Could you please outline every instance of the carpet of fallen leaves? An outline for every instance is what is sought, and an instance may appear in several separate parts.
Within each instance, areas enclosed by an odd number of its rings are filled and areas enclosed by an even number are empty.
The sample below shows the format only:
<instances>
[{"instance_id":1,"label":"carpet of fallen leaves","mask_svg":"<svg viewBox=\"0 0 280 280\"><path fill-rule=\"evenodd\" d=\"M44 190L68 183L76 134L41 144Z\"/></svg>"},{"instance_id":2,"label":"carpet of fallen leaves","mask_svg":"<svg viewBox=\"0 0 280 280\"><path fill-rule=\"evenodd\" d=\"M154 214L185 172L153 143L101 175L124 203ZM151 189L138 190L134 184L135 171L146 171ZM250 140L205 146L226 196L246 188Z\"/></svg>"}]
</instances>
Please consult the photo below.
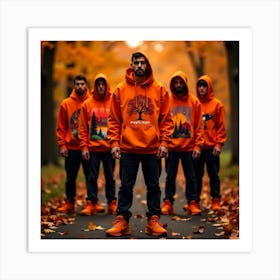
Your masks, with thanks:
<instances>
[{"instance_id":1,"label":"carpet of fallen leaves","mask_svg":"<svg viewBox=\"0 0 280 280\"><path fill-rule=\"evenodd\" d=\"M227 239L239 239L239 197L238 174L235 175L230 177L224 177L221 181L221 201L222 211L218 212L210 210L212 205L210 194L209 178L204 176L203 181L203 185L201 197L201 207L208 211L207 218L201 221L211 223L217 230L215 235ZM56 197L54 198L50 198L48 202L41 205L41 236L44 236L48 233L55 232L60 225L65 224L74 224L76 219L76 214L70 216L58 213L57 208L61 206L64 198L62 197ZM50 193L51 191L49 187L51 184L54 189L60 182L65 180L65 175L61 173L57 175L51 175L47 178L41 180L41 189L42 193ZM76 206L83 206L86 196L86 191L85 183L81 182L77 182L77 193ZM179 167L177 179L177 188L184 188L185 183L185 179L181 168ZM95 225L94 223L90 222L87 227L80 230L84 231L103 230L105 229L101 225ZM203 234L205 230L204 225L193 227L193 234ZM100 192L104 192L104 177L101 175L98 181L98 187ZM183 218L178 216L173 216L171 219L179 222L183 221L187 222L193 218L188 217ZM134 218L139 219L145 216L141 214L136 214ZM193 235L190 235L181 237L184 239L191 239ZM171 232L171 236L176 236L180 233ZM135 189L136 199L140 190ZM68 234L67 232L60 232L61 235ZM147 202L141 201L142 205ZM117 184L121 183L118 180ZM176 193L175 198L178 196Z\"/></svg>"}]
</instances>

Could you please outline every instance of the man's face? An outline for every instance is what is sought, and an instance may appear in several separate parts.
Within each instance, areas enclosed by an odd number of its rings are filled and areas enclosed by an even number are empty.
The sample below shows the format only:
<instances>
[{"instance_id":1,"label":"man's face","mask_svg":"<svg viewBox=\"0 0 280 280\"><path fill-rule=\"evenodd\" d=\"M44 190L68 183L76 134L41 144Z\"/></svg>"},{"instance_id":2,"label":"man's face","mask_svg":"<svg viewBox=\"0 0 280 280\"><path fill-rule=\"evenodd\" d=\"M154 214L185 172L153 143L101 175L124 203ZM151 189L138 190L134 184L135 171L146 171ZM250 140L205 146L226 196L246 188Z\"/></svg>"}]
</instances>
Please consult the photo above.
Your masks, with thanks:
<instances>
[{"instance_id":1,"label":"man's face","mask_svg":"<svg viewBox=\"0 0 280 280\"><path fill-rule=\"evenodd\" d=\"M172 80L173 84L174 92L177 96L181 96L186 95L187 92L186 85L182 78L178 77L176 77Z\"/></svg>"},{"instance_id":2,"label":"man's face","mask_svg":"<svg viewBox=\"0 0 280 280\"><path fill-rule=\"evenodd\" d=\"M204 80L200 80L197 85L198 92L201 97L205 97L207 94L208 88L207 84Z\"/></svg>"},{"instance_id":3,"label":"man's face","mask_svg":"<svg viewBox=\"0 0 280 280\"><path fill-rule=\"evenodd\" d=\"M133 71L136 76L141 77L145 76L147 68L147 63L145 58L144 57L140 57L138 58L134 58L132 63L131 66L131 67Z\"/></svg>"},{"instance_id":4,"label":"man's face","mask_svg":"<svg viewBox=\"0 0 280 280\"><path fill-rule=\"evenodd\" d=\"M101 97L99 98L104 98L104 97L106 93L106 81L103 79L98 79L96 82L96 86L97 94Z\"/></svg>"},{"instance_id":5,"label":"man's face","mask_svg":"<svg viewBox=\"0 0 280 280\"><path fill-rule=\"evenodd\" d=\"M85 81L83 80L76 80L74 85L75 89L75 91L77 94L81 96L84 95L87 89L87 85Z\"/></svg>"}]
</instances>

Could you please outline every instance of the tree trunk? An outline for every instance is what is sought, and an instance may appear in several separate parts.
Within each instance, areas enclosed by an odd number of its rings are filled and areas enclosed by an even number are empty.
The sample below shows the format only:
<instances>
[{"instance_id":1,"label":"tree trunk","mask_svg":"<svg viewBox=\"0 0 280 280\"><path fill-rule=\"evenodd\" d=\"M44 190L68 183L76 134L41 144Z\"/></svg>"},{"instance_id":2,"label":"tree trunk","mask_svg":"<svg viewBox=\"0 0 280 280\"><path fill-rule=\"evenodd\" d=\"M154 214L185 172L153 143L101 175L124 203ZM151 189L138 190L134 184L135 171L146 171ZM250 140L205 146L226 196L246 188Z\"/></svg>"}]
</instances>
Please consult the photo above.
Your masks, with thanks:
<instances>
[{"instance_id":1,"label":"tree trunk","mask_svg":"<svg viewBox=\"0 0 280 280\"><path fill-rule=\"evenodd\" d=\"M228 68L229 82L230 90L231 118L230 116L231 135L229 135L229 139L231 139L231 165L239 165L239 41L226 41L225 44L227 50L228 58Z\"/></svg>"},{"instance_id":2,"label":"tree trunk","mask_svg":"<svg viewBox=\"0 0 280 280\"><path fill-rule=\"evenodd\" d=\"M50 42L49 46L44 46L42 52L43 52L41 68L41 165L52 164L58 165L58 159L59 155L56 141L55 126L54 110L53 89L53 69L55 50L55 46L56 42Z\"/></svg>"},{"instance_id":3,"label":"tree trunk","mask_svg":"<svg viewBox=\"0 0 280 280\"><path fill-rule=\"evenodd\" d=\"M199 77L203 75L204 73L204 69L205 63L203 55L198 51L198 53L196 54L198 57L197 62L196 60L194 52L192 51L191 42L187 41L184 43L186 44L187 52L191 61L192 64L195 70L197 77Z\"/></svg>"}]
</instances>

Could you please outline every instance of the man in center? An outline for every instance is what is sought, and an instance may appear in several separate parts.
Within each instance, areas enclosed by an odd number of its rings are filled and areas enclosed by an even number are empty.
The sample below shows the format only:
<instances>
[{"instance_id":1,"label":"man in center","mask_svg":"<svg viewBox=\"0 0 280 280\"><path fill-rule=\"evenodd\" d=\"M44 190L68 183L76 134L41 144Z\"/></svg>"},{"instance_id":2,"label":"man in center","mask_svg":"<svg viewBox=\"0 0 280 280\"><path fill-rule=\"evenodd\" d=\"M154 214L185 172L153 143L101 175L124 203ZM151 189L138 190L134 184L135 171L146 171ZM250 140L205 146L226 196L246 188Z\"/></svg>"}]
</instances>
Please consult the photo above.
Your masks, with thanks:
<instances>
[{"instance_id":1,"label":"man in center","mask_svg":"<svg viewBox=\"0 0 280 280\"><path fill-rule=\"evenodd\" d=\"M121 185L118 194L117 217L113 223L113 227L106 231L107 235L112 236L119 236L131 234L129 224L129 220L132 215L130 211L133 201L133 189L136 181L139 165L141 163L144 178L147 189L147 222L145 233L149 235L158 236L166 235L167 231L163 227L159 220L161 213L160 203L161 193L159 182L159 159L166 157L168 154L168 145L171 140L171 136L173 129L173 123L170 110L170 97L167 91L161 83L154 79L152 68L148 59L142 52L137 52L132 54L131 65L126 71L125 81L118 85L115 91L112 99L110 115L108 121L109 130L108 135L111 146L111 153L114 158L120 159L121 169Z\"/></svg>"}]
</instances>

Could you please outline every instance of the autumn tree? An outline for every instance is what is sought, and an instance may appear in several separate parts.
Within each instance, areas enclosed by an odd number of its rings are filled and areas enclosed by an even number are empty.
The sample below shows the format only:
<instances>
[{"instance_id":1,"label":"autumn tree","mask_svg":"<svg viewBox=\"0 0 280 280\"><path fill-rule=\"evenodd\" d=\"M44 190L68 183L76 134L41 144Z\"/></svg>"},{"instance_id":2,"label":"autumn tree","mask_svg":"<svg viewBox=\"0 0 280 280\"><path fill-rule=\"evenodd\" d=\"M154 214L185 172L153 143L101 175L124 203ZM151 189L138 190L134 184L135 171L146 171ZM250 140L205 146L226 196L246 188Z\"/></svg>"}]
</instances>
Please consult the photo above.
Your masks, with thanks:
<instances>
[{"instance_id":1,"label":"autumn tree","mask_svg":"<svg viewBox=\"0 0 280 280\"><path fill-rule=\"evenodd\" d=\"M58 151L53 147L56 147L55 128L54 108L53 89L53 71L54 59L56 47L56 42L42 42L41 49L42 54L41 57L42 61L41 62L41 165L52 164L58 165Z\"/></svg>"},{"instance_id":2,"label":"autumn tree","mask_svg":"<svg viewBox=\"0 0 280 280\"><path fill-rule=\"evenodd\" d=\"M143 120L142 118L142 114L145 113L152 114L153 112L153 105L150 99L150 98L147 97L142 95L138 95L129 101L128 106L128 114L131 115L134 113L138 113L138 119L136 120Z\"/></svg>"},{"instance_id":3,"label":"autumn tree","mask_svg":"<svg viewBox=\"0 0 280 280\"><path fill-rule=\"evenodd\" d=\"M187 52L194 68L197 75L197 77L199 77L203 75L205 70L205 50L207 46L207 43L205 42L197 42L185 41Z\"/></svg>"},{"instance_id":4,"label":"autumn tree","mask_svg":"<svg viewBox=\"0 0 280 280\"><path fill-rule=\"evenodd\" d=\"M230 121L231 127L231 147L232 153L231 164L235 165L235 164L239 165L239 41L226 41L225 44L227 50L228 58L228 71L230 87L230 93L231 115Z\"/></svg>"}]
</instances>

